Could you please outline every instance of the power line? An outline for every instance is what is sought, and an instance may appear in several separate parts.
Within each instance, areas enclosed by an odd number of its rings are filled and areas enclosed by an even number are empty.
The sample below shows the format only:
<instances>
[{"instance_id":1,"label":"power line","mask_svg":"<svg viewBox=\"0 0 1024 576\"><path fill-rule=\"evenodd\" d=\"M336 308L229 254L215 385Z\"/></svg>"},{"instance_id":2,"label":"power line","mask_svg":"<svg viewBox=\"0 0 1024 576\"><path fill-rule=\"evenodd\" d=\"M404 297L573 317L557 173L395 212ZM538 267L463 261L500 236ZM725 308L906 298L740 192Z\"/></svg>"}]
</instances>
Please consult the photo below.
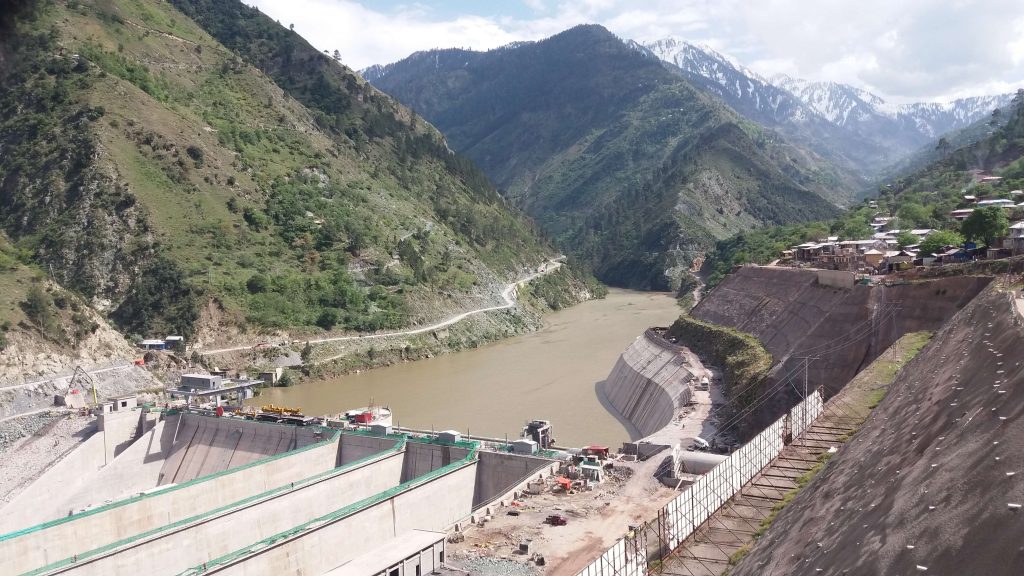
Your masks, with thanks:
<instances>
[{"instance_id":1,"label":"power line","mask_svg":"<svg viewBox=\"0 0 1024 576\"><path fill-rule=\"evenodd\" d=\"M884 317L876 322L874 318L859 324L872 324L861 331L860 335L850 338L850 332L825 344L807 349L816 352L813 356L809 354L802 356L791 355L779 365L784 366L787 361L794 359L805 359L804 363L799 364L779 379L771 389L763 392L753 403L734 415L723 425L716 430L716 437L737 424L744 418L765 403L772 396L788 384L792 386L792 379L800 369L804 369L806 382L808 365L811 359L819 359L861 340L882 326L891 318L895 321L895 315L900 310L899 303L886 303L881 313ZM722 407L736 403L741 395L754 386L762 383L771 377L769 373L745 388L740 394L736 395ZM849 338L847 342L835 343ZM805 388L804 399L808 396ZM830 346L823 350L819 350L825 346ZM799 395L799 390L794 389Z\"/></svg>"}]
</instances>

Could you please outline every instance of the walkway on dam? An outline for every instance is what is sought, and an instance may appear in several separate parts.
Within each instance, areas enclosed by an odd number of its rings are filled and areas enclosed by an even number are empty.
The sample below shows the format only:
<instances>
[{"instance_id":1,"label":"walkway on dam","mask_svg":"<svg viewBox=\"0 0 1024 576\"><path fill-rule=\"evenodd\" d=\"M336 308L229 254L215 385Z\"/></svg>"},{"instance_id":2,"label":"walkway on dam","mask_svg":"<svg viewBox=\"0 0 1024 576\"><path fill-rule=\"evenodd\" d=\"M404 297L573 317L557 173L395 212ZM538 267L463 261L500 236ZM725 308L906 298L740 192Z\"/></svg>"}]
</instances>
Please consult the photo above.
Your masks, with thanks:
<instances>
[{"instance_id":1,"label":"walkway on dam","mask_svg":"<svg viewBox=\"0 0 1024 576\"><path fill-rule=\"evenodd\" d=\"M737 552L751 543L762 528L762 523L774 516L776 507L782 503L788 493L800 487L800 479L818 465L831 446L840 446L843 437L855 431L856 426L849 418L827 411L801 438L785 448L779 457L741 490L739 494L724 505L686 540L663 562L661 574L673 576L720 576L730 567L729 559Z\"/></svg>"}]
</instances>

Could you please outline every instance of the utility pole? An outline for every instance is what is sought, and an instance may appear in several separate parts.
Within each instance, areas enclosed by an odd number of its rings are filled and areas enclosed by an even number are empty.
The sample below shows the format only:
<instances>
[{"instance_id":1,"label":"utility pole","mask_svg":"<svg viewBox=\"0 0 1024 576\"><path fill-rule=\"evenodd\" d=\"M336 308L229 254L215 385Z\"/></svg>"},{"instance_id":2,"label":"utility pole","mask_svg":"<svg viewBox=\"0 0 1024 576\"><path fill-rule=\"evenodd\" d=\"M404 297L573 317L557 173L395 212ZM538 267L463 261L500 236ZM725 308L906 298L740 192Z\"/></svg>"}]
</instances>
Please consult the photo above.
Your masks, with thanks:
<instances>
[{"instance_id":1,"label":"utility pole","mask_svg":"<svg viewBox=\"0 0 1024 576\"><path fill-rule=\"evenodd\" d=\"M802 427L806 429L807 423L807 409L808 383L809 357L805 357L804 368L804 386L802 407Z\"/></svg>"}]
</instances>

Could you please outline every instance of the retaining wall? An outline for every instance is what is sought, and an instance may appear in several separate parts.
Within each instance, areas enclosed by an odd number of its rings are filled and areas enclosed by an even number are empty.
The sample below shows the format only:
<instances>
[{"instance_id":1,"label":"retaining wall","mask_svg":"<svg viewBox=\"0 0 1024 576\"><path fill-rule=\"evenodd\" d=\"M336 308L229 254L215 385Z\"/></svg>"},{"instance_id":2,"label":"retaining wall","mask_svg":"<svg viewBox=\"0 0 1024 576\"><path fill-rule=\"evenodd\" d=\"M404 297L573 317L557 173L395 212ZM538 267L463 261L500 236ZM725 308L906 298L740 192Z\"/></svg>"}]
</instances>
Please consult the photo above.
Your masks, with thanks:
<instances>
[{"instance_id":1,"label":"retaining wall","mask_svg":"<svg viewBox=\"0 0 1024 576\"><path fill-rule=\"evenodd\" d=\"M304 447L323 440L317 433L318 428L281 425L233 418L223 419L184 412L179 426L173 430L168 426L164 432L173 434L175 439L170 452L161 471L160 484L181 483L211 474L246 465L257 460Z\"/></svg>"},{"instance_id":2,"label":"retaining wall","mask_svg":"<svg viewBox=\"0 0 1024 576\"><path fill-rule=\"evenodd\" d=\"M6 533L67 514L62 502L54 501L62 495L75 492L85 485L85 479L89 477L103 466L105 447L102 433L96 432L60 460L0 510L0 533ZM0 558L4 557L3 542L0 542ZM13 465L9 461L2 465Z\"/></svg>"},{"instance_id":3,"label":"retaining wall","mask_svg":"<svg viewBox=\"0 0 1024 576\"><path fill-rule=\"evenodd\" d=\"M662 340L648 330L635 340L620 356L608 377L601 386L601 391L609 405L633 426L630 437L634 440L650 435L670 423L677 412L690 398L690 390L687 383L692 375L685 364L685 359L680 353L680 348Z\"/></svg>"},{"instance_id":4,"label":"retaining wall","mask_svg":"<svg viewBox=\"0 0 1024 576\"><path fill-rule=\"evenodd\" d=\"M402 482L407 482L465 458L469 453L469 449L461 447L436 444L409 443L406 448L406 453L402 473Z\"/></svg>"},{"instance_id":5,"label":"retaining wall","mask_svg":"<svg viewBox=\"0 0 1024 576\"><path fill-rule=\"evenodd\" d=\"M835 394L860 371L904 334L922 330L936 330L968 303L991 281L991 277L962 276L889 286L856 285L848 290L820 284L817 271L766 267L746 266L728 276L690 312L694 317L747 332L758 338L776 361L772 375L760 388L765 391L790 376L803 380L802 356L817 356L808 365L807 375L809 388L824 387L826 399ZM761 405L746 422L746 430L758 430L771 423L799 400L799 395L788 386Z\"/></svg>"},{"instance_id":6,"label":"retaining wall","mask_svg":"<svg viewBox=\"0 0 1024 576\"><path fill-rule=\"evenodd\" d=\"M394 438L347 433L343 433L339 440L340 449L338 462L339 466L346 465L393 448L395 444Z\"/></svg>"},{"instance_id":7,"label":"retaining wall","mask_svg":"<svg viewBox=\"0 0 1024 576\"><path fill-rule=\"evenodd\" d=\"M20 527L25 527L66 516L70 513L90 505L100 505L132 496L157 486L160 471L170 447L170 435L162 435L163 428L168 421L160 421L156 427L140 437L111 462L94 473L76 491L64 490L58 495L50 496L53 508L40 515L23 518ZM175 423L178 416L172 416L171 423Z\"/></svg>"},{"instance_id":8,"label":"retaining wall","mask_svg":"<svg viewBox=\"0 0 1024 576\"><path fill-rule=\"evenodd\" d=\"M233 503L262 492L303 479L316 473L334 468L338 455L338 433L328 439L291 453L253 462L246 466L170 487L163 491L135 496L69 517L61 518L0 536L0 558L13 558L10 572L19 573L66 559L84 550L90 550ZM215 423L219 422L227 428L234 429L240 422L209 418ZM95 472L79 465L72 472ZM249 422L260 426L279 427L273 424ZM102 459L102 438L99 438L99 458ZM173 434L169 426L165 426L162 434Z\"/></svg>"},{"instance_id":9,"label":"retaining wall","mask_svg":"<svg viewBox=\"0 0 1024 576\"><path fill-rule=\"evenodd\" d=\"M338 472L271 497L228 510L209 519L174 529L91 562L77 564L68 574L96 576L125 573L157 574L162 573L174 574L221 556L320 516L327 507L344 507L399 485L403 458L402 452L393 452Z\"/></svg>"},{"instance_id":10,"label":"retaining wall","mask_svg":"<svg viewBox=\"0 0 1024 576\"><path fill-rule=\"evenodd\" d=\"M473 500L473 510L499 499L518 489L524 484L553 465L553 461L543 458L483 451L479 453Z\"/></svg>"}]
</instances>

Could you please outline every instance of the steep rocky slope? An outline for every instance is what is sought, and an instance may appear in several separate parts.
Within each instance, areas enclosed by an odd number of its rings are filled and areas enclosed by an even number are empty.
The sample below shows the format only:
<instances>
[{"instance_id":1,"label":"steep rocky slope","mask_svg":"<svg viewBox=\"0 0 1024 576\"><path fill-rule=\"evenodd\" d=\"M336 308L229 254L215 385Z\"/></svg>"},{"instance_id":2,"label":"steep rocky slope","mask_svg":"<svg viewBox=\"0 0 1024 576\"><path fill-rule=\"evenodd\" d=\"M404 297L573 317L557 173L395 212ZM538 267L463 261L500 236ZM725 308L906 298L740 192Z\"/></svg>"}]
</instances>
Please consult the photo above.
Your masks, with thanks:
<instances>
[{"instance_id":1,"label":"steep rocky slope","mask_svg":"<svg viewBox=\"0 0 1024 576\"><path fill-rule=\"evenodd\" d=\"M1024 485L1021 473L1024 466L1024 393L1021 389L1024 334L1018 286L990 286L941 329L922 353L902 370L884 399L858 433L835 456L816 479L788 505L746 557L731 571L734 576L763 575L838 574L862 575L914 573L1012 575L1024 571L1024 560L1019 541Z\"/></svg>"},{"instance_id":2,"label":"steep rocky slope","mask_svg":"<svg viewBox=\"0 0 1024 576\"><path fill-rule=\"evenodd\" d=\"M0 223L14 244L61 283L107 313L129 334L193 333L198 326L241 329L340 328L367 330L406 325L499 298L495 288L535 266L550 252L526 220L509 210L483 175L467 160L450 152L435 129L288 30L240 2L178 2L89 0L70 3L35 3L0 41ZM203 21L202 28L174 6Z\"/></svg>"},{"instance_id":3,"label":"steep rocky slope","mask_svg":"<svg viewBox=\"0 0 1024 576\"><path fill-rule=\"evenodd\" d=\"M593 266L600 279L620 285L647 288L667 288L713 240L752 226L824 218L835 211L830 202L849 198L845 175L814 154L787 144L778 134L752 124L666 68L650 54L630 46L600 26L579 26L539 42L521 43L487 52L440 50L417 53L400 62L363 71L370 81L437 125L454 148L475 160L512 201L529 213L567 250Z\"/></svg>"},{"instance_id":4,"label":"steep rocky slope","mask_svg":"<svg viewBox=\"0 0 1024 576\"><path fill-rule=\"evenodd\" d=\"M856 374L904 334L924 330L936 330L968 303L991 281L991 276L962 276L888 286L853 286L849 288L837 288L820 281L817 271L748 266L728 276L693 309L692 314L696 318L752 334L762 342L776 363L768 379L758 384L759 390L744 422L747 431L760 431L798 401L803 386L804 358L811 357L806 370L809 390L823 385L827 397L838 391Z\"/></svg>"}]
</instances>

